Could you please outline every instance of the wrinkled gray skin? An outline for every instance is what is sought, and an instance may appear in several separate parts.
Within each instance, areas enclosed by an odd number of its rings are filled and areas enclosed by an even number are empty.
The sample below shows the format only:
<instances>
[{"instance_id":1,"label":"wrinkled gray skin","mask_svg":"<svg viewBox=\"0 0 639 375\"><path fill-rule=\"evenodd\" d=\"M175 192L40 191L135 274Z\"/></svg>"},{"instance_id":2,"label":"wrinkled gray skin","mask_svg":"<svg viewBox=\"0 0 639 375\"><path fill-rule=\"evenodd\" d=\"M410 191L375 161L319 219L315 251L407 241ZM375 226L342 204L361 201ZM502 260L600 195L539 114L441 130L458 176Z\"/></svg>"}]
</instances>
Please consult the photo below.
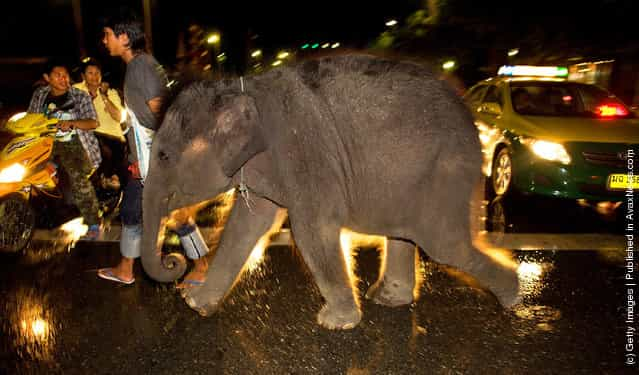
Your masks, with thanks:
<instances>
[{"instance_id":1,"label":"wrinkled gray skin","mask_svg":"<svg viewBox=\"0 0 639 375\"><path fill-rule=\"evenodd\" d=\"M347 227L357 232L389 236L387 262L377 283L366 294L377 303L394 306L412 303L415 280L415 253L417 244L435 261L459 268L472 276L492 292L505 307L517 302L518 280L515 272L499 265L472 246L469 225L469 201L473 187L480 178L481 156L477 132L470 115L458 97L428 70L415 64L360 55L326 57L244 79L245 93L240 92L240 79L195 84L183 90L169 110L153 144L150 169L144 192L144 227L142 260L145 271L155 280L169 282L181 276L172 269L166 269L155 246L162 218L171 210L206 200L239 184L240 166L253 200L252 213L239 198L234 206L209 269L205 286L189 290L184 297L189 305L203 315L212 314L232 286L257 240L268 230L279 207L287 208L295 241L326 303L318 314L318 323L330 329L355 327L361 317L339 245L340 227Z\"/></svg>"}]
</instances>

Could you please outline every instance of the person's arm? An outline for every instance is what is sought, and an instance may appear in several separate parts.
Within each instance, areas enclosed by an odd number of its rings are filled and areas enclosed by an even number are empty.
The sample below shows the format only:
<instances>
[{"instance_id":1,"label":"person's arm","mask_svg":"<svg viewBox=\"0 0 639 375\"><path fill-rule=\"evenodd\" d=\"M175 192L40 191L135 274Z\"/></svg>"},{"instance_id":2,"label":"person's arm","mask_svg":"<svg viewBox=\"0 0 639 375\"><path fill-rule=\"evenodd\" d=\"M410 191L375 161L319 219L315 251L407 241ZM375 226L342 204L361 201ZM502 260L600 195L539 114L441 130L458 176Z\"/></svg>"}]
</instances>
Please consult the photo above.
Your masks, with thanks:
<instances>
[{"instance_id":1,"label":"person's arm","mask_svg":"<svg viewBox=\"0 0 639 375\"><path fill-rule=\"evenodd\" d=\"M84 130L92 130L98 127L97 116L91 98L88 93L77 89L71 89L76 91L72 91L73 99L77 102L73 112L76 119L59 121L57 124L58 128L64 131L74 128Z\"/></svg>"},{"instance_id":2,"label":"person's arm","mask_svg":"<svg viewBox=\"0 0 639 375\"><path fill-rule=\"evenodd\" d=\"M121 120L122 107L119 101L119 96L115 90L109 89L105 95L100 91L100 96L103 101L105 108L107 112L113 120L119 123Z\"/></svg>"},{"instance_id":3,"label":"person's arm","mask_svg":"<svg viewBox=\"0 0 639 375\"><path fill-rule=\"evenodd\" d=\"M154 97L147 102L147 104L152 113L157 117L160 117L162 111L163 99L162 97Z\"/></svg>"},{"instance_id":4,"label":"person's arm","mask_svg":"<svg viewBox=\"0 0 639 375\"><path fill-rule=\"evenodd\" d=\"M146 64L143 65L140 71L140 79L143 83L142 88L143 92L143 96L150 110L155 116L158 121L160 121L163 114L163 109L165 98L168 94L167 89L167 83L166 76L161 66L157 65L154 59L149 58Z\"/></svg>"},{"instance_id":5,"label":"person's arm","mask_svg":"<svg viewBox=\"0 0 639 375\"><path fill-rule=\"evenodd\" d=\"M93 119L83 119L79 120L62 120L57 123L57 127L62 130L65 131L69 130L73 128L85 130L90 130L94 129L98 127L98 122Z\"/></svg>"},{"instance_id":6,"label":"person's arm","mask_svg":"<svg viewBox=\"0 0 639 375\"><path fill-rule=\"evenodd\" d=\"M42 105L43 88L39 88L34 91L34 92L31 98L27 111L29 113L42 113L42 108L38 107Z\"/></svg>"}]
</instances>

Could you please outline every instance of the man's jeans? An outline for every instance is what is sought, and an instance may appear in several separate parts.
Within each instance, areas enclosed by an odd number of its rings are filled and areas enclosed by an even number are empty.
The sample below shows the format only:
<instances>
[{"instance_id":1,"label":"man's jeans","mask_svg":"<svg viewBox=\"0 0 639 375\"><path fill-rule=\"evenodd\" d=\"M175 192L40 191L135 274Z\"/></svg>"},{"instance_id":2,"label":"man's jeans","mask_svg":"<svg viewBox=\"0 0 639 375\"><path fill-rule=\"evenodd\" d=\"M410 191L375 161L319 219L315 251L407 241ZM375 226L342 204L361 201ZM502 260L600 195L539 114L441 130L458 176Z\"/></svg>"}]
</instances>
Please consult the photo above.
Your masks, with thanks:
<instances>
[{"instance_id":1,"label":"man's jeans","mask_svg":"<svg viewBox=\"0 0 639 375\"><path fill-rule=\"evenodd\" d=\"M137 225L123 225L121 233L120 246L121 256L128 258L136 258L140 257L141 251L142 224Z\"/></svg>"},{"instance_id":2,"label":"man's jeans","mask_svg":"<svg viewBox=\"0 0 639 375\"><path fill-rule=\"evenodd\" d=\"M123 194L124 194L121 209L122 228L120 244L120 249L122 256L129 258L136 258L140 257L141 248L142 224L142 200L143 186L140 180L133 178L129 175Z\"/></svg>"}]
</instances>

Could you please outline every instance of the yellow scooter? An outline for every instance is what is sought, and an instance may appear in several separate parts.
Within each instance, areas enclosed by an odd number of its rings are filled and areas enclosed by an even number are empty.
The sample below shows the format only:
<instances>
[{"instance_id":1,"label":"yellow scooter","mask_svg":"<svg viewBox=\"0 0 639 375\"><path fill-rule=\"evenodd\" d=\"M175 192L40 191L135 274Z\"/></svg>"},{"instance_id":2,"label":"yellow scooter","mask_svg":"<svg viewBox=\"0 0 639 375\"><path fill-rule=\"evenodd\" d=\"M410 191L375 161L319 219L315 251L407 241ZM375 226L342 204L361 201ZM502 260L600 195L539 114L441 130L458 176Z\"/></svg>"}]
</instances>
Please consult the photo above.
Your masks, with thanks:
<instances>
[{"instance_id":1,"label":"yellow scooter","mask_svg":"<svg viewBox=\"0 0 639 375\"><path fill-rule=\"evenodd\" d=\"M28 244L36 227L50 227L58 224L73 214L77 215L77 211L71 212L62 192L64 185L60 180L65 180L55 163L50 159L57 130L56 124L59 120L43 114L28 114L23 112L12 116L5 125L5 130L15 135L0 153L0 252L16 252L21 250ZM112 214L116 211L121 199L121 192L95 185L102 215Z\"/></svg>"}]
</instances>

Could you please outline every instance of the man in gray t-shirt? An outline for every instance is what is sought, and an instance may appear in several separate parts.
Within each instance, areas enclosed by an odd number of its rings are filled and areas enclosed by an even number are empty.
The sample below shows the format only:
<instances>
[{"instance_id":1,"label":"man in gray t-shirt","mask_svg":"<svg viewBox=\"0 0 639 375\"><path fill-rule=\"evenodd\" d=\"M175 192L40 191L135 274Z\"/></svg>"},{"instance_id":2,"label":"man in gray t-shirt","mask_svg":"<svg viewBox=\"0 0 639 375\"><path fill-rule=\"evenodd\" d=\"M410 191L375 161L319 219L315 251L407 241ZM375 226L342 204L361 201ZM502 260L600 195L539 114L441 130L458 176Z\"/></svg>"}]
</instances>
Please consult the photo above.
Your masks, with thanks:
<instances>
[{"instance_id":1,"label":"man in gray t-shirt","mask_svg":"<svg viewBox=\"0 0 639 375\"><path fill-rule=\"evenodd\" d=\"M147 128L155 131L159 126L157 113L153 113L148 103L155 98L164 98L167 94L167 80L165 72L153 56L145 53L138 53L127 64L124 85L124 98L128 108L134 112L141 125Z\"/></svg>"},{"instance_id":2,"label":"man in gray t-shirt","mask_svg":"<svg viewBox=\"0 0 639 375\"><path fill-rule=\"evenodd\" d=\"M130 126L127 136L133 158L129 158L131 175L127 182L121 207L122 229L120 244L121 260L115 267L99 269L98 274L101 278L125 284L131 284L135 281L133 273L134 260L141 255L140 245L142 230L142 203L143 181L146 176L151 145L154 133L160 126L163 106L167 93L167 76L154 57L144 52L145 40L141 23L133 18L112 19L105 24L103 42L111 55L120 57L127 64L124 87L124 98L128 113ZM181 284L187 287L202 285L208 265L205 256L208 249L194 223L187 219L178 226L178 234L189 258L195 261L194 268ZM197 251L188 251L195 246Z\"/></svg>"},{"instance_id":3,"label":"man in gray t-shirt","mask_svg":"<svg viewBox=\"0 0 639 375\"><path fill-rule=\"evenodd\" d=\"M124 195L121 207L122 230L120 244L121 260L115 267L100 269L98 273L99 277L125 284L134 283L133 268L134 260L140 256L141 251L140 246L142 230L142 202L143 182L148 164L144 159L148 157L153 134L160 124L163 102L167 93L167 80L162 68L154 58L145 52L145 40L142 24L134 18L126 16L105 21L103 41L111 56L120 57L127 65L125 77L124 92L125 104L127 108L130 126L127 135L131 150L129 171L131 172L124 189Z\"/></svg>"},{"instance_id":4,"label":"man in gray t-shirt","mask_svg":"<svg viewBox=\"0 0 639 375\"><path fill-rule=\"evenodd\" d=\"M124 99L129 112L130 121L137 121L139 125L153 132L147 132L150 134L158 129L160 125L159 115L162 109L162 99L166 97L168 93L167 86L168 81L164 70L152 55L145 53L139 53L134 55L132 59L127 62L124 85ZM129 161L135 166L139 167L137 149L132 132L127 138L131 152L129 155ZM160 98L160 108L154 108L155 112L151 109L150 103ZM138 169L134 169L137 173Z\"/></svg>"}]
</instances>

